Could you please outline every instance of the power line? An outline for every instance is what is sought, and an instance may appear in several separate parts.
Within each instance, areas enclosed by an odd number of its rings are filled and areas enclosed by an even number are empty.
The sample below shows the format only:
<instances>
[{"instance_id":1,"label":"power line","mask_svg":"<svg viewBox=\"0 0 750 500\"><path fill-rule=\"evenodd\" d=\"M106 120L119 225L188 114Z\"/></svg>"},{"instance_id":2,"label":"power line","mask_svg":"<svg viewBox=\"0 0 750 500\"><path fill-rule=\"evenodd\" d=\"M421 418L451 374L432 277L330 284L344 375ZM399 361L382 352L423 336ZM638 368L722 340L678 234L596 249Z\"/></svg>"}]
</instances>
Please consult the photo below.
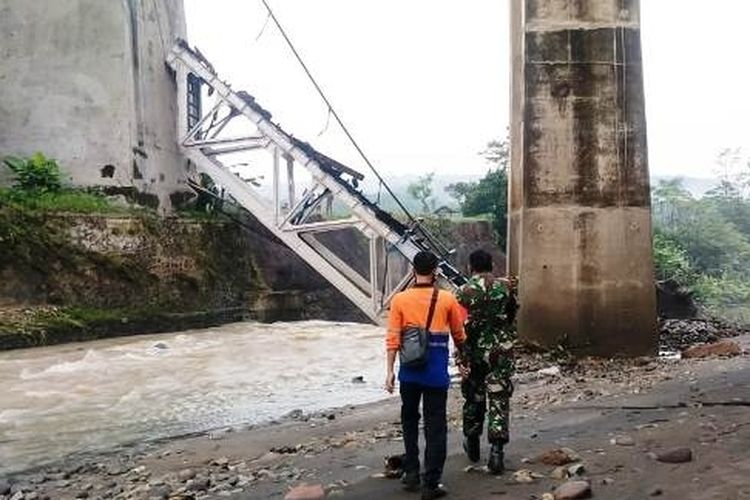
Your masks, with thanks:
<instances>
[{"instance_id":1,"label":"power line","mask_svg":"<svg viewBox=\"0 0 750 500\"><path fill-rule=\"evenodd\" d=\"M398 198L378 172L358 144L335 110L296 49L289 37L272 10L267 0L261 0L267 10L269 15L285 40L290 49L320 96L325 103L329 111L344 132L349 140L383 187L384 187L411 222L416 222L414 218Z\"/></svg>"}]
</instances>

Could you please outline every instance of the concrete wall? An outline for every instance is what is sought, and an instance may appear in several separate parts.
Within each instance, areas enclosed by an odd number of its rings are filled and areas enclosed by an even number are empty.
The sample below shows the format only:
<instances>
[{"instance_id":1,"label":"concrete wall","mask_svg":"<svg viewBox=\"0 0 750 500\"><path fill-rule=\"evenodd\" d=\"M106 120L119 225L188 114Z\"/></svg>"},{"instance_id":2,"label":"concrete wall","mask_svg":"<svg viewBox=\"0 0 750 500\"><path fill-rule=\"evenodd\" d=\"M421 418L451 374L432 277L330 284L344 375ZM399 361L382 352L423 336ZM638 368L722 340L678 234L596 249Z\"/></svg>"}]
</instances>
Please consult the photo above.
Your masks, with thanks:
<instances>
[{"instance_id":1,"label":"concrete wall","mask_svg":"<svg viewBox=\"0 0 750 500\"><path fill-rule=\"evenodd\" d=\"M58 160L73 185L134 188L146 193L164 209L170 208L170 194L184 189L184 162L176 150L175 117L175 85L164 64L164 58L176 37L185 37L186 27L182 0L0 0L0 155L27 155L40 151Z\"/></svg>"},{"instance_id":2,"label":"concrete wall","mask_svg":"<svg viewBox=\"0 0 750 500\"><path fill-rule=\"evenodd\" d=\"M525 0L517 36L523 52L519 70L514 73L514 104L521 115L513 122L513 207L522 220L511 219L520 238L519 268L521 287L520 333L524 338L549 345L566 340L572 348L601 355L635 355L651 353L656 349L656 317L651 240L649 187L638 0Z\"/></svg>"}]
</instances>

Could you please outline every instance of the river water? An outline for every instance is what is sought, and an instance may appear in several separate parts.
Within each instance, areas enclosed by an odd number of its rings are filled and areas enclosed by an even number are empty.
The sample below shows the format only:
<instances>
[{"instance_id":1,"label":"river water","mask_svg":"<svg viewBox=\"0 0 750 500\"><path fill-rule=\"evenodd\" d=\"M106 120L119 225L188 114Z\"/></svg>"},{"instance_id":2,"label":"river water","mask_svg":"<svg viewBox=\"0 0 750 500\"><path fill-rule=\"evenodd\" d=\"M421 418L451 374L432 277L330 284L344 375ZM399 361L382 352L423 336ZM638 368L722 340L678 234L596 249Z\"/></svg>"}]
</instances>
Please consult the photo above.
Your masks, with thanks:
<instances>
[{"instance_id":1,"label":"river water","mask_svg":"<svg viewBox=\"0 0 750 500\"><path fill-rule=\"evenodd\" d=\"M0 474L56 461L72 454L111 450L117 446L214 429L267 422L296 409L309 411L374 401L386 397L382 387L385 367L383 329L370 325L315 322L260 324L245 322L204 330L122 338L0 353ZM353 378L362 376L366 383L354 383Z\"/></svg>"}]
</instances>

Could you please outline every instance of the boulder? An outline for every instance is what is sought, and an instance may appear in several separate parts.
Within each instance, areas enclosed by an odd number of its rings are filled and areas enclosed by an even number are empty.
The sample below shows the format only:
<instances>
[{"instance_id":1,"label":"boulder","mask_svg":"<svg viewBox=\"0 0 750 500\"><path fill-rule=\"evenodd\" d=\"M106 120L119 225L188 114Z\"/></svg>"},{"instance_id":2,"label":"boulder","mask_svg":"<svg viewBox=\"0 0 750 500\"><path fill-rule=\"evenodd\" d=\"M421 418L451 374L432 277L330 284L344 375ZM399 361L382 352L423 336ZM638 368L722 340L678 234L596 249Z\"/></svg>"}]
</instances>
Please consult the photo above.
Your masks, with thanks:
<instances>
[{"instance_id":1,"label":"boulder","mask_svg":"<svg viewBox=\"0 0 750 500\"><path fill-rule=\"evenodd\" d=\"M592 492L590 484L588 481L569 481L556 488L554 492L554 496L555 500L572 500L584 498L589 498L592 496Z\"/></svg>"}]
</instances>

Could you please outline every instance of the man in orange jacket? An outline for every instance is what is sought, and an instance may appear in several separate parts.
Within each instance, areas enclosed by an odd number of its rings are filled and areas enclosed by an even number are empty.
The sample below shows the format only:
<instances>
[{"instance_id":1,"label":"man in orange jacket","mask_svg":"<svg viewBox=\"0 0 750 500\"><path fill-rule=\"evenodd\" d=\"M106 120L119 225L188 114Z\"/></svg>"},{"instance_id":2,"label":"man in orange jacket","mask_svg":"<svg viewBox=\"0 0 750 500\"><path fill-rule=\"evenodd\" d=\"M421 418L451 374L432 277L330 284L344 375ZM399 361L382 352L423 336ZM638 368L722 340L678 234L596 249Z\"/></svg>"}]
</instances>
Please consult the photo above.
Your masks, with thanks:
<instances>
[{"instance_id":1,"label":"man in orange jacket","mask_svg":"<svg viewBox=\"0 0 750 500\"><path fill-rule=\"evenodd\" d=\"M432 322L429 329L429 354L427 362L423 367L415 368L401 366L399 370L400 393L402 401L401 418L405 451L403 468L404 474L403 481L406 491L417 491L422 487L422 500L430 500L442 497L447 494L440 481L446 456L447 436L447 393L450 383L448 371L449 349L449 335L460 352L466 337L463 328L463 312L454 295L441 289L437 296ZM401 345L401 333L408 326L425 326L435 285L438 260L431 252L418 252L414 258L415 286L395 295L391 303L386 342L387 352L387 373L385 385L387 391L392 393L395 386L394 368L396 357ZM425 449L423 481L420 481L420 469L418 440L420 415L419 410L420 399L424 416Z\"/></svg>"}]
</instances>

